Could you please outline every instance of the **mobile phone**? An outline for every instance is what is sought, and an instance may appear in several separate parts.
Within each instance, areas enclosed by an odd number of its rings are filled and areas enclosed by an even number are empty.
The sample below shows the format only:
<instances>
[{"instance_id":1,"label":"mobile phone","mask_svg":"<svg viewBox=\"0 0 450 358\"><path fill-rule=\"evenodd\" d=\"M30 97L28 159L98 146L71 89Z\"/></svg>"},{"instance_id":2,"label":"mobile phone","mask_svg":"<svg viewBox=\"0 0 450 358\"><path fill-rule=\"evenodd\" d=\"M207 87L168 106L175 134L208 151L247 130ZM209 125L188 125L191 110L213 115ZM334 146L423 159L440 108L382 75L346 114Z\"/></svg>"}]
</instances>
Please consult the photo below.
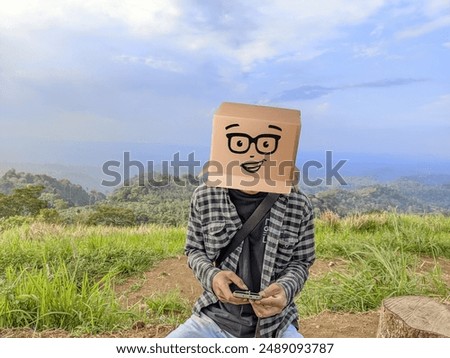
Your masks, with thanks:
<instances>
[{"instance_id":1,"label":"mobile phone","mask_svg":"<svg viewBox=\"0 0 450 358\"><path fill-rule=\"evenodd\" d=\"M233 296L239 298L249 299L254 300L261 300L262 298L260 294L258 293L253 292L249 291L237 290L233 292Z\"/></svg>"}]
</instances>

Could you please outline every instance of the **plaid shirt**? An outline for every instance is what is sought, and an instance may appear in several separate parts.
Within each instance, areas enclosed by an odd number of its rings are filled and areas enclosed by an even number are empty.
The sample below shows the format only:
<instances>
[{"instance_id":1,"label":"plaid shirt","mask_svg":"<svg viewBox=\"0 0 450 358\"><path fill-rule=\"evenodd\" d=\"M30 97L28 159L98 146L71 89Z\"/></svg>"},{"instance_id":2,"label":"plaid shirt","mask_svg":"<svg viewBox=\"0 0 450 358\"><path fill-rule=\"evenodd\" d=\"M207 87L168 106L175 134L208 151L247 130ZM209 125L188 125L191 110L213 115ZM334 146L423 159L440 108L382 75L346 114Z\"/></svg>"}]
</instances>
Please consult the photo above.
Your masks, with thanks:
<instances>
[{"instance_id":1,"label":"plaid shirt","mask_svg":"<svg viewBox=\"0 0 450 358\"><path fill-rule=\"evenodd\" d=\"M309 269L315 258L313 213L309 199L302 193L292 192L288 195L281 195L270 210L268 231L261 278L261 291L275 282L285 289L288 304L280 314L270 317L260 319L259 326L259 333L261 337L280 337L290 324L297 321L298 315L294 300L295 295L299 293L308 277ZM226 247L242 224L235 207L228 194L228 189L208 187L203 183L194 192L191 203L185 252L188 257L188 264L205 290L194 306L194 313L199 314L201 309L218 301L212 289L212 278L221 270L229 270L236 272L240 254L242 249L242 243L223 261L219 268L213 264L222 249Z\"/></svg>"}]
</instances>

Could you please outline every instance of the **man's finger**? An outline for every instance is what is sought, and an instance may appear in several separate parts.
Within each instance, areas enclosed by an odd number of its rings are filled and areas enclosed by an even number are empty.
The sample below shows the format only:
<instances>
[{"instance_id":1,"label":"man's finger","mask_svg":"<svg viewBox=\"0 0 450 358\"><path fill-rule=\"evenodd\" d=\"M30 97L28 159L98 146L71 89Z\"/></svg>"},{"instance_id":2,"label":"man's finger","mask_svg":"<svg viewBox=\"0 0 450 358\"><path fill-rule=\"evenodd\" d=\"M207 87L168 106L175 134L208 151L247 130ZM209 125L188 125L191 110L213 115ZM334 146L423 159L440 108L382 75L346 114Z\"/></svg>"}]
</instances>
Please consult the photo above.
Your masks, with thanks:
<instances>
[{"instance_id":1,"label":"man's finger","mask_svg":"<svg viewBox=\"0 0 450 358\"><path fill-rule=\"evenodd\" d=\"M251 302L253 308L256 315L261 318L270 317L275 315L281 312L282 311L280 308L271 306L255 305L255 302Z\"/></svg>"},{"instance_id":2,"label":"man's finger","mask_svg":"<svg viewBox=\"0 0 450 358\"><path fill-rule=\"evenodd\" d=\"M246 290L248 290L248 287L247 287L242 279L234 273L230 271L230 272L228 275L228 277L230 280L232 282L240 288Z\"/></svg>"},{"instance_id":3,"label":"man's finger","mask_svg":"<svg viewBox=\"0 0 450 358\"><path fill-rule=\"evenodd\" d=\"M246 299L239 298L235 297L231 294L232 295L221 295L223 296L219 299L223 302L232 304L237 305L249 304L249 301Z\"/></svg>"},{"instance_id":4,"label":"man's finger","mask_svg":"<svg viewBox=\"0 0 450 358\"><path fill-rule=\"evenodd\" d=\"M234 297L232 293L229 289L229 286L225 286L223 290L222 287L218 292L217 296L219 300L225 303L229 303L237 305L248 304L249 304L248 300L242 298Z\"/></svg>"},{"instance_id":5,"label":"man's finger","mask_svg":"<svg viewBox=\"0 0 450 358\"><path fill-rule=\"evenodd\" d=\"M227 298L225 298L225 294L223 292L221 288L220 287L216 293L217 298L221 301L223 301Z\"/></svg>"},{"instance_id":6,"label":"man's finger","mask_svg":"<svg viewBox=\"0 0 450 358\"><path fill-rule=\"evenodd\" d=\"M275 298L277 297L270 296L272 297L264 298L258 301L258 305L265 306L273 306L280 307L283 305L283 301L285 301L280 297Z\"/></svg>"},{"instance_id":7,"label":"man's finger","mask_svg":"<svg viewBox=\"0 0 450 358\"><path fill-rule=\"evenodd\" d=\"M263 298L266 297L273 296L280 293L283 289L280 285L276 284L272 284L267 287L267 288L260 292L260 294Z\"/></svg>"},{"instance_id":8,"label":"man's finger","mask_svg":"<svg viewBox=\"0 0 450 358\"><path fill-rule=\"evenodd\" d=\"M237 305L249 304L249 301L247 299L237 298L233 296L227 301L230 303Z\"/></svg>"}]
</instances>

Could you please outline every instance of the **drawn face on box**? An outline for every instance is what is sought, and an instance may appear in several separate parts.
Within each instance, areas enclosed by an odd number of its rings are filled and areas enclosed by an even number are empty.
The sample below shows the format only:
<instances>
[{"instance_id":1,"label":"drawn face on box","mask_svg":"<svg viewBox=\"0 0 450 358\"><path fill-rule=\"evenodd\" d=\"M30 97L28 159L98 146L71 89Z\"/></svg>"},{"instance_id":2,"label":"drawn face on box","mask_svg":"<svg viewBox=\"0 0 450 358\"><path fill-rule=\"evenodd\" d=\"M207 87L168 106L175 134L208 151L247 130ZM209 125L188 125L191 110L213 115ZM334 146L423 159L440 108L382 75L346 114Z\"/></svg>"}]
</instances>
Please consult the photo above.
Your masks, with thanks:
<instances>
[{"instance_id":1,"label":"drawn face on box","mask_svg":"<svg viewBox=\"0 0 450 358\"><path fill-rule=\"evenodd\" d=\"M240 167L245 171L252 174L258 172L264 163L269 160L271 155L275 154L278 148L278 143L281 138L282 129L275 125L269 124L268 127L267 132L259 134L255 137L247 134L252 131L248 127L246 132L238 130L245 130L246 125L235 123L225 126L226 136L228 139L228 149L232 154L237 154L236 158L240 158L241 161L247 159L249 159L239 163Z\"/></svg>"},{"instance_id":2,"label":"drawn face on box","mask_svg":"<svg viewBox=\"0 0 450 358\"><path fill-rule=\"evenodd\" d=\"M211 168L207 185L232 188L244 190L287 193L291 190L300 130L300 112L296 110L232 103L223 103L216 112L214 116L213 131L211 151L211 164L217 168Z\"/></svg>"}]
</instances>

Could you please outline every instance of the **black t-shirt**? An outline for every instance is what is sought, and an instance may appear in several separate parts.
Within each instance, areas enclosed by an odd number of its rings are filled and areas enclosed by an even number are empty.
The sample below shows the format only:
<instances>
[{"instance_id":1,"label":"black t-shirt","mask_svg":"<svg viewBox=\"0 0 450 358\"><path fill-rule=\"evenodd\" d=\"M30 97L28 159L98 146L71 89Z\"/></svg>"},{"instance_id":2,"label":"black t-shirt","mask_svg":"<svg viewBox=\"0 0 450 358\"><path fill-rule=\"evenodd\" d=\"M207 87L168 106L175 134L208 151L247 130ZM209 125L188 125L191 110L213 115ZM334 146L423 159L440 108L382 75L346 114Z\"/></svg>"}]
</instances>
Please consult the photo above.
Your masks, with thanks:
<instances>
[{"instance_id":1,"label":"black t-shirt","mask_svg":"<svg viewBox=\"0 0 450 358\"><path fill-rule=\"evenodd\" d=\"M245 283L252 292L260 292L260 286L261 276L265 246L265 239L267 232L269 213L266 215L244 241L236 273ZM258 319L253 310L251 304L243 305L237 305L229 304L220 301L203 309L202 312L215 321L219 326L222 329L237 337L243 337L245 338L254 337ZM237 190L229 189L230 198L235 206L240 218L243 223L248 219L268 193L261 192L253 195ZM234 285L230 286L231 292L238 288Z\"/></svg>"}]
</instances>

